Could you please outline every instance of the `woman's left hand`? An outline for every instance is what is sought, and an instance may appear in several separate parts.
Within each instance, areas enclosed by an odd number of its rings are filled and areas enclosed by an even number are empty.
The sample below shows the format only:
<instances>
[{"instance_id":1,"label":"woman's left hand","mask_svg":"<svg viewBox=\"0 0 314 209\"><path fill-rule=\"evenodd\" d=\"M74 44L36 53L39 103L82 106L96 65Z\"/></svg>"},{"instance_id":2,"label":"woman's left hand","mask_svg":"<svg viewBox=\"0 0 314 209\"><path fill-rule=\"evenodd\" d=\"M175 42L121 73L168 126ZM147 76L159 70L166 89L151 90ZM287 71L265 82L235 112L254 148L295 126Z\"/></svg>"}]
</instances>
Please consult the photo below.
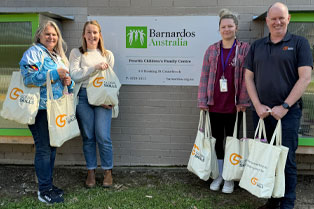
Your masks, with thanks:
<instances>
[{"instance_id":1,"label":"woman's left hand","mask_svg":"<svg viewBox=\"0 0 314 209\"><path fill-rule=\"evenodd\" d=\"M69 71L66 69L62 68L58 68L57 71L61 80L66 79L64 78L68 76L67 75L69 74Z\"/></svg>"},{"instance_id":2,"label":"woman's left hand","mask_svg":"<svg viewBox=\"0 0 314 209\"><path fill-rule=\"evenodd\" d=\"M71 85L71 77L69 76L67 76L62 80L63 86L67 86Z\"/></svg>"},{"instance_id":3,"label":"woman's left hand","mask_svg":"<svg viewBox=\"0 0 314 209\"><path fill-rule=\"evenodd\" d=\"M98 70L106 70L109 66L107 63L103 62L98 64L94 67Z\"/></svg>"},{"instance_id":4,"label":"woman's left hand","mask_svg":"<svg viewBox=\"0 0 314 209\"><path fill-rule=\"evenodd\" d=\"M112 105L101 105L103 108L108 109L112 109Z\"/></svg>"}]
</instances>

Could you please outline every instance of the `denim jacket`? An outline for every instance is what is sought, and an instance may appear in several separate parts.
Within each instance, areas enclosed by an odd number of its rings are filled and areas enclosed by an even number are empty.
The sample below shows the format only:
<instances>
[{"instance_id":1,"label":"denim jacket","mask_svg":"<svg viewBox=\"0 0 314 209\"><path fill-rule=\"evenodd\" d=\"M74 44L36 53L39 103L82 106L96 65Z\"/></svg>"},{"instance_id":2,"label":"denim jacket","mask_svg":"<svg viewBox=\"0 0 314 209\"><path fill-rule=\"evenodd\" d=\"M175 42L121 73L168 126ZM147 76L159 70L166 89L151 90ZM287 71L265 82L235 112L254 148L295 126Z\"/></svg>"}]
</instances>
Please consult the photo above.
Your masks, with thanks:
<instances>
[{"instance_id":1,"label":"denim jacket","mask_svg":"<svg viewBox=\"0 0 314 209\"><path fill-rule=\"evenodd\" d=\"M53 59L47 49L42 45L37 43L29 48L28 50L24 52L23 56L19 64L20 65L21 73L23 77L24 84L29 87L40 87L40 96L39 109L46 109L47 94L46 83L46 76L48 71L50 72L50 76L52 85L52 90L54 99L60 98L63 94L63 85L58 74L57 69L61 67L67 69L69 68L62 61L60 56L54 54L55 59ZM68 93L73 91L74 82L72 81L70 86L68 86Z\"/></svg>"}]
</instances>

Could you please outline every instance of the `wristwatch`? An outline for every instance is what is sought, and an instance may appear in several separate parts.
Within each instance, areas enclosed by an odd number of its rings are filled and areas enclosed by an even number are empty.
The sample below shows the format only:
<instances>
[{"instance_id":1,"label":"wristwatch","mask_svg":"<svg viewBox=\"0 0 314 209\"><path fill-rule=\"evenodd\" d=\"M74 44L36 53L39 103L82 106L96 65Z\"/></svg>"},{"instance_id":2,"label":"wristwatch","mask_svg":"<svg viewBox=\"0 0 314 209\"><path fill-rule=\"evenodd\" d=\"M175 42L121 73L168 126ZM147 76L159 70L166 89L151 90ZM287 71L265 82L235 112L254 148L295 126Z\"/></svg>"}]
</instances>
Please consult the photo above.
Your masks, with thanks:
<instances>
[{"instance_id":1,"label":"wristwatch","mask_svg":"<svg viewBox=\"0 0 314 209\"><path fill-rule=\"evenodd\" d=\"M289 110L290 107L289 104L288 105L285 101L282 105L284 108Z\"/></svg>"}]
</instances>

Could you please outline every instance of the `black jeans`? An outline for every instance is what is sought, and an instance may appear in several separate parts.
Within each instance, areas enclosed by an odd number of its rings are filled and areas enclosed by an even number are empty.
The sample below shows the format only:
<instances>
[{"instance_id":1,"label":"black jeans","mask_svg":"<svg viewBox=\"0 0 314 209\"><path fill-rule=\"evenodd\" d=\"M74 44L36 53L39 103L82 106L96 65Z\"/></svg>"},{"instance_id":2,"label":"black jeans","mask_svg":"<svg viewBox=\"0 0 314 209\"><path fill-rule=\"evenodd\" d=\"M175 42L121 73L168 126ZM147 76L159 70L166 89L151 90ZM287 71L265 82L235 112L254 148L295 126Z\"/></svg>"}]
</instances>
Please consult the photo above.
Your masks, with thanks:
<instances>
[{"instance_id":1,"label":"black jeans","mask_svg":"<svg viewBox=\"0 0 314 209\"><path fill-rule=\"evenodd\" d=\"M236 119L236 113L222 113L210 112L209 115L210 115L210 119L212 132L213 137L216 139L215 149L217 157L217 159L223 160L224 158L224 149L225 137L228 136L233 136L234 127ZM241 124L242 114L242 112L239 113L238 124L238 131L239 129L239 124Z\"/></svg>"}]
</instances>

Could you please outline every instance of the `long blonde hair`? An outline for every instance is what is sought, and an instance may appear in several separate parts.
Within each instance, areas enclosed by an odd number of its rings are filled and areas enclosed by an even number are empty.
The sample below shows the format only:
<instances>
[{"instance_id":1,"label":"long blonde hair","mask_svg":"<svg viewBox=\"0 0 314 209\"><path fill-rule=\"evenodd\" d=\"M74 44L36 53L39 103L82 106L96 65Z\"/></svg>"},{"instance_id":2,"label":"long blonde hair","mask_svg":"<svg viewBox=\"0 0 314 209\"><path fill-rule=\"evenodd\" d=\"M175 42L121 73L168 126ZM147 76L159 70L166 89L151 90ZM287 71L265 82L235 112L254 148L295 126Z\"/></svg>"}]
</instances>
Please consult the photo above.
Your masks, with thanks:
<instances>
[{"instance_id":1,"label":"long blonde hair","mask_svg":"<svg viewBox=\"0 0 314 209\"><path fill-rule=\"evenodd\" d=\"M104 46L104 43L101 32L101 28L99 24L96 20L90 20L92 21L87 21L84 25L82 35L82 46L80 48L81 53L84 54L87 52L87 45L86 41L84 37L85 31L88 24L94 25L98 27L99 32L100 36L99 35L99 40L97 48L101 51L102 56L106 56L107 54L107 52Z\"/></svg>"},{"instance_id":2,"label":"long blonde hair","mask_svg":"<svg viewBox=\"0 0 314 209\"><path fill-rule=\"evenodd\" d=\"M59 28L55 22L49 20L43 24L40 25L35 34L35 43L40 43L40 36L45 30L48 26L50 26L54 28L57 34L58 38L58 40L56 46L54 47L54 51L59 55L66 66L70 65L69 64L69 62L65 54L65 53L67 46L65 42L62 37L61 32Z\"/></svg>"}]
</instances>

